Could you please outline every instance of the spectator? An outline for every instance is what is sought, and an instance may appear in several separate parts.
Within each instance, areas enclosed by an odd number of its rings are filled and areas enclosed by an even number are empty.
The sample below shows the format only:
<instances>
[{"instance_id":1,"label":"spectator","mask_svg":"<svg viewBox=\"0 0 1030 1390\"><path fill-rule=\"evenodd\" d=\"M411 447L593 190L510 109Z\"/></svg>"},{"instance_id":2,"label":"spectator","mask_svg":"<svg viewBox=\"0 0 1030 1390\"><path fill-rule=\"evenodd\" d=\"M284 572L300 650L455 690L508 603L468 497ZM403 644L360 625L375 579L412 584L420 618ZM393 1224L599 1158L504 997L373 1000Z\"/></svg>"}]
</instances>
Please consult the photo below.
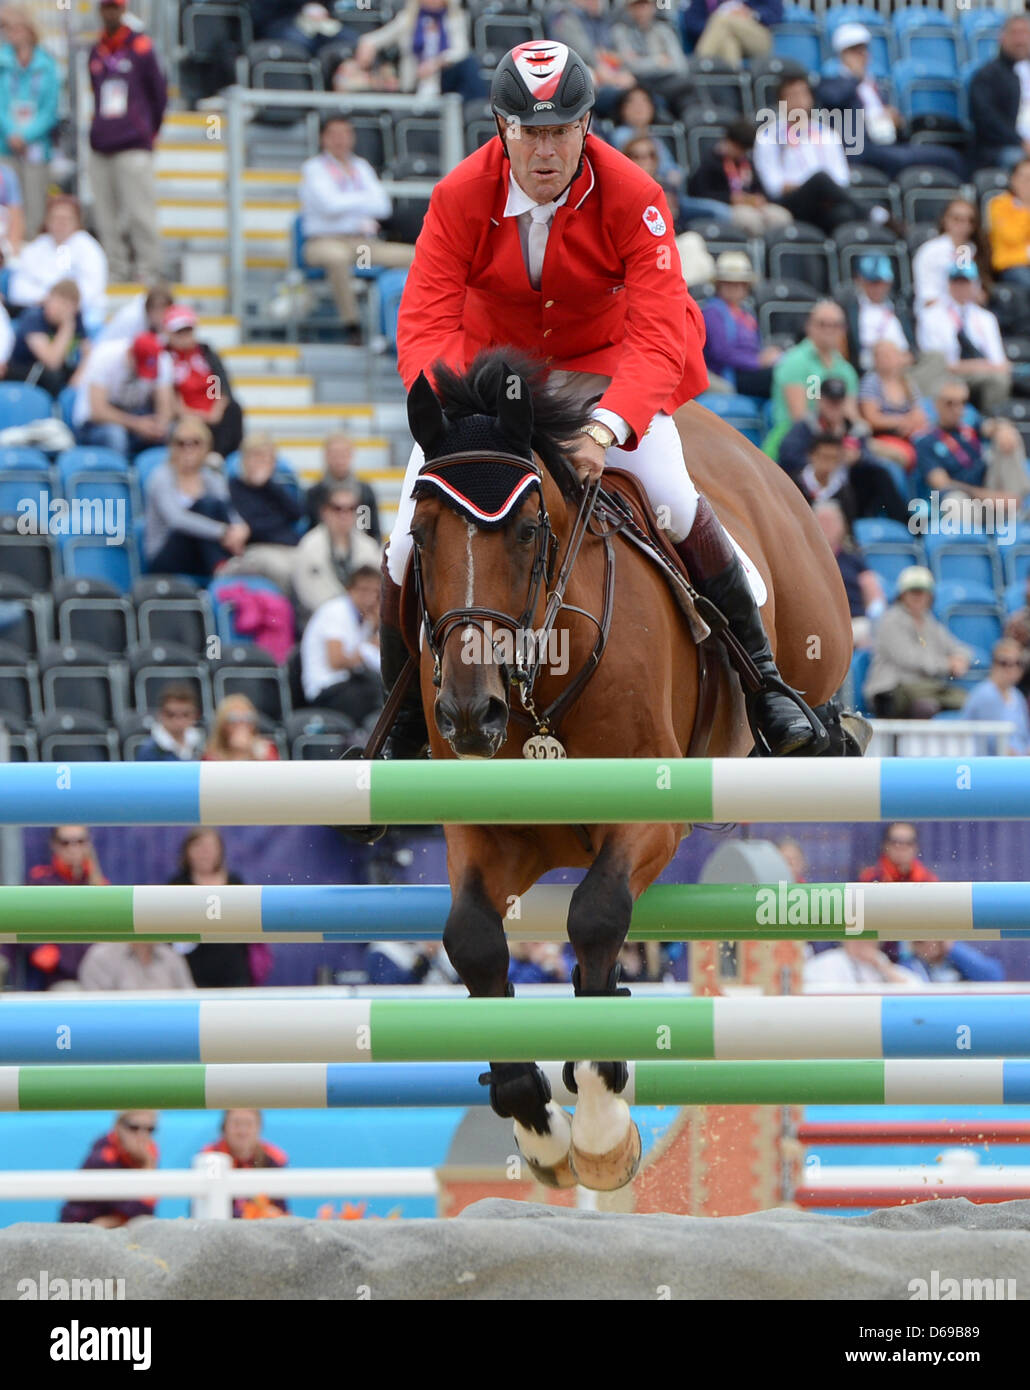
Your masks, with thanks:
<instances>
[{"instance_id":1,"label":"spectator","mask_svg":"<svg viewBox=\"0 0 1030 1390\"><path fill-rule=\"evenodd\" d=\"M216 1142L206 1145L203 1152L217 1152L229 1155L234 1169L280 1169L288 1166L288 1158L284 1151L261 1139L262 1114L260 1110L241 1108L225 1110L220 1128L221 1138ZM233 1218L285 1215L289 1212L287 1199L280 1197L273 1199L258 1197L237 1197L233 1203Z\"/></svg>"},{"instance_id":2,"label":"spectator","mask_svg":"<svg viewBox=\"0 0 1030 1390\"><path fill-rule=\"evenodd\" d=\"M812 510L836 559L848 599L852 623L853 641L856 648L868 648L871 644L873 623L886 609L886 598L880 578L868 565L860 548L849 534L847 519L841 505L836 500L828 499L813 503Z\"/></svg>"},{"instance_id":3,"label":"spectator","mask_svg":"<svg viewBox=\"0 0 1030 1390\"><path fill-rule=\"evenodd\" d=\"M79 385L89 354L89 344L80 308L79 291L75 281L68 279L56 282L47 293L41 305L26 310L16 322L13 342L7 364L6 376L9 381L26 381L37 385L56 398L67 385Z\"/></svg>"},{"instance_id":4,"label":"spectator","mask_svg":"<svg viewBox=\"0 0 1030 1390\"><path fill-rule=\"evenodd\" d=\"M355 569L349 577L344 594L321 605L308 622L301 642L301 674L306 705L335 708L360 724L383 705L383 688L379 673L378 625L379 619L380 577L378 569L367 566Z\"/></svg>"},{"instance_id":5,"label":"spectator","mask_svg":"<svg viewBox=\"0 0 1030 1390\"><path fill-rule=\"evenodd\" d=\"M988 206L988 232L990 240L992 269L999 273L1001 280L1030 287L1030 158L1023 158L1011 170L1008 191L992 199Z\"/></svg>"},{"instance_id":6,"label":"spectator","mask_svg":"<svg viewBox=\"0 0 1030 1390\"><path fill-rule=\"evenodd\" d=\"M300 497L274 478L277 462L274 440L267 433L246 436L241 446L239 475L229 479L230 502L250 530L250 537L244 554L226 564L224 573L257 573L269 578L281 588L288 588L294 561L294 551L299 539L297 527L305 515Z\"/></svg>"},{"instance_id":7,"label":"spectator","mask_svg":"<svg viewBox=\"0 0 1030 1390\"><path fill-rule=\"evenodd\" d=\"M158 283L131 299L114 314L92 338L95 344L115 339L133 339L144 332L160 336L164 331L164 321L167 310L173 306L174 298L171 287L164 283Z\"/></svg>"},{"instance_id":8,"label":"spectator","mask_svg":"<svg viewBox=\"0 0 1030 1390\"><path fill-rule=\"evenodd\" d=\"M80 965L78 979L84 991L151 990L158 991L194 989L193 982L183 956L170 944L144 941L98 943L88 948Z\"/></svg>"},{"instance_id":9,"label":"spectator","mask_svg":"<svg viewBox=\"0 0 1030 1390\"><path fill-rule=\"evenodd\" d=\"M157 1112L150 1110L132 1110L119 1113L111 1131L95 1142L81 1167L88 1170L126 1170L157 1169L159 1157L153 1136L157 1128ZM142 1198L133 1200L68 1201L62 1206L59 1217L60 1223L82 1223L117 1229L136 1217L155 1215L156 1198Z\"/></svg>"},{"instance_id":10,"label":"spectator","mask_svg":"<svg viewBox=\"0 0 1030 1390\"><path fill-rule=\"evenodd\" d=\"M561 946L555 942L510 942L509 947L510 962L508 978L510 984L568 983L569 973L563 958ZM624 970L620 975L620 979L627 978Z\"/></svg>"},{"instance_id":11,"label":"spectator","mask_svg":"<svg viewBox=\"0 0 1030 1390\"><path fill-rule=\"evenodd\" d=\"M596 92L595 109L598 119L606 119L612 116L622 93L637 85L637 80L624 64L615 50L610 13L602 13L602 0L576 0L545 19L548 37L564 44L578 54L591 69Z\"/></svg>"},{"instance_id":12,"label":"spectator","mask_svg":"<svg viewBox=\"0 0 1030 1390\"><path fill-rule=\"evenodd\" d=\"M186 415L178 420L172 434L168 460L155 468L148 481L145 503L144 552L149 572L185 574L208 577L230 556L242 554L249 539L249 529L232 507L224 475L205 464L212 438L202 419Z\"/></svg>"},{"instance_id":13,"label":"spectator","mask_svg":"<svg viewBox=\"0 0 1030 1390\"><path fill-rule=\"evenodd\" d=\"M646 134L630 135L621 142L616 142L625 156L661 184L670 202L670 207L678 209L680 221L707 215L722 221L729 219L727 210L722 204L713 204L711 208L706 210L703 201L680 197L661 178L661 162L659 152L664 147L661 141Z\"/></svg>"},{"instance_id":14,"label":"spectator","mask_svg":"<svg viewBox=\"0 0 1030 1390\"><path fill-rule=\"evenodd\" d=\"M279 755L276 744L259 733L259 714L252 702L243 694L225 696L216 708L212 732L203 755L204 761L278 761Z\"/></svg>"},{"instance_id":15,"label":"spectator","mask_svg":"<svg viewBox=\"0 0 1030 1390\"><path fill-rule=\"evenodd\" d=\"M668 106L676 115L681 116L689 100L691 87L687 60L675 28L666 21L657 19L654 0L629 0L618 19L613 23L612 38L617 56L638 82Z\"/></svg>"},{"instance_id":16,"label":"spectator","mask_svg":"<svg viewBox=\"0 0 1030 1390\"><path fill-rule=\"evenodd\" d=\"M931 940L904 942L899 949L899 963L923 980L935 983L953 983L962 981L981 982L1000 982L1006 977L1003 965L970 943Z\"/></svg>"},{"instance_id":17,"label":"spectator","mask_svg":"<svg viewBox=\"0 0 1030 1390\"><path fill-rule=\"evenodd\" d=\"M678 208L681 220L711 216L723 219L729 217L725 205L699 199L683 198L684 175L665 142L652 134L651 127L656 123L657 111L651 94L642 86L634 86L619 97L615 118L615 127L610 138L613 145L649 172L663 188L672 208ZM653 148L654 158L646 164L630 150L646 139Z\"/></svg>"},{"instance_id":18,"label":"spectator","mask_svg":"<svg viewBox=\"0 0 1030 1390\"><path fill-rule=\"evenodd\" d=\"M783 0L756 0L749 6L738 0L688 0L681 19L683 32L692 44L694 56L720 60L739 67L745 60L769 56L772 46L771 27L783 20Z\"/></svg>"},{"instance_id":19,"label":"spectator","mask_svg":"<svg viewBox=\"0 0 1030 1390\"><path fill-rule=\"evenodd\" d=\"M774 842L787 864L790 876L788 881L795 883L807 883L808 865L804 849L798 840L790 836L782 836Z\"/></svg>"},{"instance_id":20,"label":"spectator","mask_svg":"<svg viewBox=\"0 0 1030 1390\"><path fill-rule=\"evenodd\" d=\"M1011 388L1011 367L1006 355L997 318L976 301L981 290L976 265L963 260L954 264L949 271L947 296L924 308L918 316L917 337L922 352L942 354L949 368L967 382L981 412L990 415L1008 398Z\"/></svg>"},{"instance_id":21,"label":"spectator","mask_svg":"<svg viewBox=\"0 0 1030 1390\"><path fill-rule=\"evenodd\" d=\"M852 420L857 418L858 374L842 355L841 349L844 344L846 323L843 311L835 301L823 298L813 305L806 323L806 337L780 357L774 366L771 397L773 429L762 446L774 459L780 442L792 423L804 418L819 398L818 394L824 382L832 376L843 380L846 392L844 400L845 415Z\"/></svg>"},{"instance_id":22,"label":"spectator","mask_svg":"<svg viewBox=\"0 0 1030 1390\"><path fill-rule=\"evenodd\" d=\"M844 22L834 30L831 42L837 58L836 71L823 79L816 95L821 108L841 113L843 129L856 132L854 143L846 152L857 163L868 164L893 178L913 165L943 167L960 179L966 178L966 161L959 152L947 146L903 143L906 125L900 112L887 102L870 70L870 32L862 23Z\"/></svg>"},{"instance_id":23,"label":"spectator","mask_svg":"<svg viewBox=\"0 0 1030 1390\"><path fill-rule=\"evenodd\" d=\"M977 206L964 198L955 198L945 208L938 223L938 235L924 242L913 254L912 265L916 316L929 305L947 298L949 290L949 278L952 267L960 262L974 263L980 268L982 281L989 262L989 256L984 245Z\"/></svg>"},{"instance_id":24,"label":"spectator","mask_svg":"<svg viewBox=\"0 0 1030 1390\"><path fill-rule=\"evenodd\" d=\"M144 449L163 443L167 438L173 415L173 379L172 362L160 339L151 333L142 333L132 340L109 340L93 347L80 377L72 415L77 444L114 449L132 459Z\"/></svg>"},{"instance_id":25,"label":"spectator","mask_svg":"<svg viewBox=\"0 0 1030 1390\"><path fill-rule=\"evenodd\" d=\"M938 877L920 860L917 827L908 821L890 822L885 828L878 858L875 863L862 869L857 877L860 883L915 883L938 882Z\"/></svg>"},{"instance_id":26,"label":"spectator","mask_svg":"<svg viewBox=\"0 0 1030 1390\"><path fill-rule=\"evenodd\" d=\"M169 885L199 886L215 889L229 885L242 885L242 877L227 868L224 841L218 831L209 827L192 830L182 842L177 872L168 881ZM185 959L194 985L198 988L227 988L250 987L255 983L250 964L250 946L240 943L201 943L189 949Z\"/></svg>"},{"instance_id":27,"label":"spectator","mask_svg":"<svg viewBox=\"0 0 1030 1390\"><path fill-rule=\"evenodd\" d=\"M25 881L31 886L62 886L107 885L108 881L103 874L87 827L75 825L63 825L52 828L49 838L50 859L44 864L33 865ZM0 952L12 965L11 987L27 991L39 991L74 986L79 966L87 948L77 944L49 944L0 947Z\"/></svg>"},{"instance_id":28,"label":"spectator","mask_svg":"<svg viewBox=\"0 0 1030 1390\"><path fill-rule=\"evenodd\" d=\"M914 972L894 963L885 952L878 941L846 940L831 949L809 957L804 961L802 971L804 988L846 986L858 984L918 984L919 978Z\"/></svg>"},{"instance_id":29,"label":"spectator","mask_svg":"<svg viewBox=\"0 0 1030 1390\"><path fill-rule=\"evenodd\" d=\"M300 200L304 243L303 254L308 265L327 270L341 324L355 342L361 338L353 278L355 269L368 266L408 268L414 256L414 246L382 240L378 223L391 216L392 204L371 164L354 153L356 134L349 119L331 114L323 123L321 130L321 153L305 161L301 173Z\"/></svg>"},{"instance_id":30,"label":"spectator","mask_svg":"<svg viewBox=\"0 0 1030 1390\"><path fill-rule=\"evenodd\" d=\"M862 377L858 397L861 416L872 432L870 447L874 453L883 455L910 471L916 459L916 451L911 439L929 428L929 421L907 376L910 354L902 350L892 341L884 340L875 344L872 350L872 370Z\"/></svg>"},{"instance_id":31,"label":"spectator","mask_svg":"<svg viewBox=\"0 0 1030 1390\"><path fill-rule=\"evenodd\" d=\"M78 287L84 321L91 331L102 323L106 297L108 271L105 255L99 243L83 229L79 202L66 194L50 198L46 208L43 233L25 246L10 279L7 296L10 303L20 309L40 305L48 292L60 281L72 279Z\"/></svg>"},{"instance_id":32,"label":"spectator","mask_svg":"<svg viewBox=\"0 0 1030 1390\"><path fill-rule=\"evenodd\" d=\"M15 174L24 198L24 234L33 239L42 227L49 175L49 164L53 151L52 137L58 123L60 77L57 63L40 41L38 27L30 10L8 4L0 12L0 33L4 41L0 53L0 158Z\"/></svg>"},{"instance_id":33,"label":"spectator","mask_svg":"<svg viewBox=\"0 0 1030 1390\"><path fill-rule=\"evenodd\" d=\"M193 690L186 684L169 684L163 688L159 697L159 708L150 736L136 751L135 761L188 761L197 759L204 744L204 734L202 728L197 727L200 713Z\"/></svg>"},{"instance_id":34,"label":"spectator","mask_svg":"<svg viewBox=\"0 0 1030 1390\"><path fill-rule=\"evenodd\" d=\"M968 84L968 109L973 132L975 161L978 168L996 166L1009 169L1030 153L1030 20L1023 13L1009 17L1001 29L998 56L975 71Z\"/></svg>"},{"instance_id":35,"label":"spectator","mask_svg":"<svg viewBox=\"0 0 1030 1390\"><path fill-rule=\"evenodd\" d=\"M178 415L200 416L210 432L214 451L224 458L239 448L243 435L243 413L233 395L229 375L214 348L196 338L197 315L190 307L176 304L165 312L163 326L171 359Z\"/></svg>"},{"instance_id":36,"label":"spectator","mask_svg":"<svg viewBox=\"0 0 1030 1390\"><path fill-rule=\"evenodd\" d=\"M1009 616L1006 622L1003 634L1005 638L1015 642L1020 650L1023 669L1023 675L1018 684L1023 695L1030 695L1030 573L1026 575L1025 600L1024 605Z\"/></svg>"},{"instance_id":37,"label":"spectator","mask_svg":"<svg viewBox=\"0 0 1030 1390\"><path fill-rule=\"evenodd\" d=\"M857 415L851 413L856 409L843 378L831 376L825 379L814 402L815 410L805 414L784 434L779 450L778 461L781 468L793 477L797 476L806 465L811 441L816 435L827 434L842 438L853 429Z\"/></svg>"},{"instance_id":38,"label":"spectator","mask_svg":"<svg viewBox=\"0 0 1030 1390\"><path fill-rule=\"evenodd\" d=\"M397 47L400 51L400 87L404 91L431 98L447 93L458 92L465 102L481 101L487 96L487 87L480 76L478 59L470 50L467 18L459 0L406 0L403 8L386 24L360 38L355 57L362 68L370 69L379 50Z\"/></svg>"},{"instance_id":39,"label":"spectator","mask_svg":"<svg viewBox=\"0 0 1030 1390\"><path fill-rule=\"evenodd\" d=\"M880 621L874 637L873 657L864 687L865 698L873 704L877 717L928 719L943 709L958 709L963 707L967 692L953 681L968 672L971 654L931 613L935 584L930 571L920 566L908 566L899 575L896 601L890 605Z\"/></svg>"},{"instance_id":40,"label":"spectator","mask_svg":"<svg viewBox=\"0 0 1030 1390\"><path fill-rule=\"evenodd\" d=\"M836 129L818 113L813 114L813 93L807 78L788 73L779 83L776 122L766 119L759 123L754 150L754 166L766 195L789 210L795 219L814 225L828 235L845 222L868 220L866 212L849 194L850 171L841 138ZM885 209L874 209L880 222L888 219Z\"/></svg>"},{"instance_id":41,"label":"spectator","mask_svg":"<svg viewBox=\"0 0 1030 1390\"><path fill-rule=\"evenodd\" d=\"M706 150L688 181L688 190L692 199L729 205L729 221L752 237L762 237L765 233L779 229L793 221L791 213L780 204L769 201L754 166L752 156L755 143L755 122L742 116L729 123L724 137Z\"/></svg>"},{"instance_id":42,"label":"spectator","mask_svg":"<svg viewBox=\"0 0 1030 1390\"><path fill-rule=\"evenodd\" d=\"M773 367L782 355L781 348L762 347L757 320L745 303L750 297L756 276L748 256L743 252L727 251L720 254L716 263L715 295L704 301L703 312L706 328L704 355L710 373L722 379L728 390L744 395L768 399L772 388Z\"/></svg>"},{"instance_id":43,"label":"spectator","mask_svg":"<svg viewBox=\"0 0 1030 1390\"><path fill-rule=\"evenodd\" d=\"M844 301L847 329L849 358L860 371L867 372L872 367L873 349L878 342L891 342L902 352L912 355L915 343L915 330L907 310L900 299L892 298L894 275L890 257L879 254L859 257L853 290Z\"/></svg>"},{"instance_id":44,"label":"spectator","mask_svg":"<svg viewBox=\"0 0 1030 1390\"><path fill-rule=\"evenodd\" d=\"M328 490L333 483L347 482L356 489L359 500L359 508L356 518L356 529L366 532L376 542L381 542L381 532L376 495L371 485L357 477L353 471L354 445L349 435L340 431L327 435L323 448L323 477L309 489L305 496L306 511L312 525L318 525Z\"/></svg>"},{"instance_id":45,"label":"spectator","mask_svg":"<svg viewBox=\"0 0 1030 1390\"><path fill-rule=\"evenodd\" d=\"M297 44L314 56L324 44L340 37L344 26L332 16L324 5L306 0L250 0L249 4L255 37L261 40L281 40Z\"/></svg>"},{"instance_id":46,"label":"spectator","mask_svg":"<svg viewBox=\"0 0 1030 1390\"><path fill-rule=\"evenodd\" d=\"M413 942L390 940L369 943L365 963L367 977L369 985L423 984L442 985L455 983L458 977L446 956L439 941L417 943Z\"/></svg>"},{"instance_id":47,"label":"spectator","mask_svg":"<svg viewBox=\"0 0 1030 1390\"><path fill-rule=\"evenodd\" d=\"M367 566L378 568L381 557L380 547L371 537L356 528L359 494L353 483L335 483L328 488L320 513L320 522L303 537L296 549L292 581L293 592L303 612L309 616L328 600L343 594L347 580L356 569Z\"/></svg>"},{"instance_id":48,"label":"spectator","mask_svg":"<svg viewBox=\"0 0 1030 1390\"><path fill-rule=\"evenodd\" d=\"M127 282L134 279L150 282L160 277L163 257L157 219L157 193L153 170L153 146L160 130L167 101L167 85L149 36L123 23L127 0L100 0L99 9L103 30L88 59L95 106L90 132L90 173L99 238L107 257L113 281Z\"/></svg>"},{"instance_id":49,"label":"spectator","mask_svg":"<svg viewBox=\"0 0 1030 1390\"><path fill-rule=\"evenodd\" d=\"M849 468L845 453L844 437L834 434L815 434L810 441L807 462L795 481L809 505L830 500L836 501L845 517L849 530L858 515L858 505L849 478Z\"/></svg>"},{"instance_id":50,"label":"spectator","mask_svg":"<svg viewBox=\"0 0 1030 1390\"><path fill-rule=\"evenodd\" d=\"M963 717L972 720L986 720L1007 721L1014 726L1007 739L1007 752L1011 755L1027 755L1030 751L1030 715L1024 695L1016 688L1024 674L1024 660L1019 642L1003 639L992 648L992 663L987 677L970 691L963 709ZM987 752L991 757L998 754L998 739L992 735L987 739Z\"/></svg>"},{"instance_id":51,"label":"spectator","mask_svg":"<svg viewBox=\"0 0 1030 1390\"><path fill-rule=\"evenodd\" d=\"M25 219L21 189L17 174L6 165L0 163L0 264L14 264L21 252L25 236ZM0 50L0 79L3 75L2 62L2 50Z\"/></svg>"},{"instance_id":52,"label":"spectator","mask_svg":"<svg viewBox=\"0 0 1030 1390\"><path fill-rule=\"evenodd\" d=\"M915 487L918 495L929 501L932 491L984 500L1019 501L1028 491L1025 453L1018 429L1008 420L984 420L977 429L961 422L969 397L965 383L954 377L943 382L935 398L937 425L915 439L916 463ZM990 447L989 460L985 450L985 443Z\"/></svg>"}]
</instances>

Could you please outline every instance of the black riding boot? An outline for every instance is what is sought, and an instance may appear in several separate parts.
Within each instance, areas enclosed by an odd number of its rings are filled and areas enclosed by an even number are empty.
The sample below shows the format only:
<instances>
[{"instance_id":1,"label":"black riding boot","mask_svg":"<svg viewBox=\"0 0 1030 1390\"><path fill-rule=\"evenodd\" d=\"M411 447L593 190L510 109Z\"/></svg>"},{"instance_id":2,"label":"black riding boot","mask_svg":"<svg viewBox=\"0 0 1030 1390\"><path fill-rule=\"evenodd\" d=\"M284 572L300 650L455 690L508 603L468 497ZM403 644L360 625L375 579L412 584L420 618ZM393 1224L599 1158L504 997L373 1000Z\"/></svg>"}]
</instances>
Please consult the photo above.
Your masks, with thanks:
<instances>
[{"instance_id":1,"label":"black riding boot","mask_svg":"<svg viewBox=\"0 0 1030 1390\"><path fill-rule=\"evenodd\" d=\"M747 652L763 677L781 680L758 609L742 564L721 524L706 498L700 497L693 528L687 538L675 547L686 565L695 588L723 613L732 632ZM774 690L764 690L755 696L755 718L774 756L797 753L816 741L816 733L797 705L786 696Z\"/></svg>"},{"instance_id":2,"label":"black riding boot","mask_svg":"<svg viewBox=\"0 0 1030 1390\"><path fill-rule=\"evenodd\" d=\"M420 683L416 672L397 711L394 721L383 747L382 758L390 760L407 760L420 758L424 755L428 742L428 735L422 702ZM387 620L380 620L380 650L381 672L385 693L388 698L408 659L409 653L400 630Z\"/></svg>"}]
</instances>

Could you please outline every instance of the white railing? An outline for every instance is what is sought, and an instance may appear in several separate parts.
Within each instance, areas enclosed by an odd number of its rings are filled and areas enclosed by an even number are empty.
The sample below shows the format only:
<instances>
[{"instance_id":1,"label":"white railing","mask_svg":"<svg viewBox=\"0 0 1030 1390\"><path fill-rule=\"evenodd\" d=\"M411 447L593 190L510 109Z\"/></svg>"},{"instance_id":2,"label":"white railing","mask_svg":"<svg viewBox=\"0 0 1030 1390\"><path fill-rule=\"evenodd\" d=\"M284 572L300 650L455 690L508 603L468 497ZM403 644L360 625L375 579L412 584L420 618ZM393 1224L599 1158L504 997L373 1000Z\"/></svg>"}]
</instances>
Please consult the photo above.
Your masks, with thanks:
<instances>
[{"instance_id":1,"label":"white railing","mask_svg":"<svg viewBox=\"0 0 1030 1390\"><path fill-rule=\"evenodd\" d=\"M189 1170L126 1170L16 1171L0 1172L0 1200L120 1201L180 1197L190 1198L194 1218L231 1219L234 1198L264 1195L270 1197L439 1197L435 1169L424 1167L368 1168L269 1168L235 1169L228 1154L209 1152L196 1155Z\"/></svg>"},{"instance_id":2,"label":"white railing","mask_svg":"<svg viewBox=\"0 0 1030 1390\"><path fill-rule=\"evenodd\" d=\"M870 721L873 733L866 757L953 757L986 756L989 739L996 739L996 751L999 756L1007 753L1009 735L1014 731L1014 726L1006 721L974 720L931 720L875 719Z\"/></svg>"}]
</instances>

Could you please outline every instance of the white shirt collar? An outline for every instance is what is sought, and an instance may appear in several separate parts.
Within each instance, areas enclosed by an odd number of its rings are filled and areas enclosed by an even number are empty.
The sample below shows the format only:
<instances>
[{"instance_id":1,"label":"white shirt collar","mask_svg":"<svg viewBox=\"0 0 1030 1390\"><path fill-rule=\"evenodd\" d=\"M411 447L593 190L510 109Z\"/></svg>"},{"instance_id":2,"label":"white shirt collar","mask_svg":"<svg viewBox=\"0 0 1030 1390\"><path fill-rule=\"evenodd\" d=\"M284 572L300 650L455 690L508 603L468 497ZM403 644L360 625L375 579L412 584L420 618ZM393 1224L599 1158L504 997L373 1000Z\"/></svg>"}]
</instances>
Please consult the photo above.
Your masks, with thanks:
<instances>
[{"instance_id":1,"label":"white shirt collar","mask_svg":"<svg viewBox=\"0 0 1030 1390\"><path fill-rule=\"evenodd\" d=\"M519 216L530 211L537 206L544 206L549 208L552 214L568 200L569 188L555 201L546 205L538 205L521 187L514 178L513 172L509 167L509 191L504 213L504 217Z\"/></svg>"}]
</instances>

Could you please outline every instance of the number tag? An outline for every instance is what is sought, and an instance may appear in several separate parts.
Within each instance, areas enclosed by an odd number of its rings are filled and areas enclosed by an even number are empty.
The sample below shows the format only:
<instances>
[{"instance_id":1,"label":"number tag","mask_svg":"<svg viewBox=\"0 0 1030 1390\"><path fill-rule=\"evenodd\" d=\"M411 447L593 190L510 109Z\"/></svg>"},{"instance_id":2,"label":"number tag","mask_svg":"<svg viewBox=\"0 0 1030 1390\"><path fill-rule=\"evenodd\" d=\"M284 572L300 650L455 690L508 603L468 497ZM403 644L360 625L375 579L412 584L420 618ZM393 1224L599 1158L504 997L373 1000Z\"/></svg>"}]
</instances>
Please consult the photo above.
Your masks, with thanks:
<instances>
[{"instance_id":1,"label":"number tag","mask_svg":"<svg viewBox=\"0 0 1030 1390\"><path fill-rule=\"evenodd\" d=\"M523 746L523 757L529 759L563 759L567 757L566 751L560 741L551 735L533 735L527 739Z\"/></svg>"}]
</instances>

